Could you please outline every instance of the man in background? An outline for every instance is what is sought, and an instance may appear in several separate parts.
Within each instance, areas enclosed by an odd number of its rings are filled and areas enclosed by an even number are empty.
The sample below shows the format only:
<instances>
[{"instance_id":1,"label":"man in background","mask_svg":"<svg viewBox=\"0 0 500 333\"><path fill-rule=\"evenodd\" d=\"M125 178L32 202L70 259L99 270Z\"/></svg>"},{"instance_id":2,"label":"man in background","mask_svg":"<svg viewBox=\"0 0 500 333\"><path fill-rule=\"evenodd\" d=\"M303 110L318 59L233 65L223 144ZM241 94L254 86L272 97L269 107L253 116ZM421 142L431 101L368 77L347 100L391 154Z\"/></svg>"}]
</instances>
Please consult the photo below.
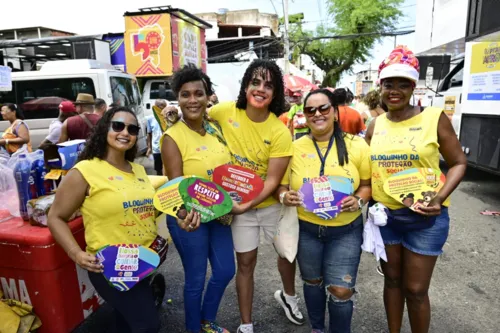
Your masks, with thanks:
<instances>
[{"instance_id":1,"label":"man in background","mask_svg":"<svg viewBox=\"0 0 500 333\"><path fill-rule=\"evenodd\" d=\"M62 101L59 106L59 115L57 119L51 122L49 128L49 132L46 138L41 143L39 148L43 149L47 147L52 144L57 144L61 136L62 127L64 122L70 117L77 115L76 109L71 101Z\"/></svg>"},{"instance_id":2,"label":"man in background","mask_svg":"<svg viewBox=\"0 0 500 333\"><path fill-rule=\"evenodd\" d=\"M106 102L102 99L100 98L96 98L95 101L95 108L94 113L99 115L102 117L107 110L108 109L107 106Z\"/></svg>"},{"instance_id":3,"label":"man in background","mask_svg":"<svg viewBox=\"0 0 500 333\"><path fill-rule=\"evenodd\" d=\"M307 125L305 116L303 112L303 106L304 108L303 99L303 95L301 91L292 92L292 96L290 98L290 104L292 105L288 114L289 121L288 126L293 135L294 141L305 135L310 131Z\"/></svg>"},{"instance_id":4,"label":"man in background","mask_svg":"<svg viewBox=\"0 0 500 333\"><path fill-rule=\"evenodd\" d=\"M366 129L364 122L359 112L347 105L352 101L353 96L349 97L346 89L342 88L337 88L333 93L335 99L339 104L339 119L340 125L343 131L350 134L357 135Z\"/></svg>"},{"instance_id":5,"label":"man in background","mask_svg":"<svg viewBox=\"0 0 500 333\"><path fill-rule=\"evenodd\" d=\"M146 117L147 121L147 141L148 149L146 155L149 157L152 153L154 162L154 168L158 175L163 175L163 165L161 157L160 144L159 144L161 137L163 133L160 125L153 114ZM155 106L163 110L167 108L168 104L167 100L160 99L155 100Z\"/></svg>"},{"instance_id":6,"label":"man in background","mask_svg":"<svg viewBox=\"0 0 500 333\"><path fill-rule=\"evenodd\" d=\"M86 140L95 125L101 117L99 114L94 113L94 109L95 101L93 96L89 94L79 93L74 104L78 115L68 118L63 124L59 141L60 143L71 140L81 139Z\"/></svg>"}]
</instances>

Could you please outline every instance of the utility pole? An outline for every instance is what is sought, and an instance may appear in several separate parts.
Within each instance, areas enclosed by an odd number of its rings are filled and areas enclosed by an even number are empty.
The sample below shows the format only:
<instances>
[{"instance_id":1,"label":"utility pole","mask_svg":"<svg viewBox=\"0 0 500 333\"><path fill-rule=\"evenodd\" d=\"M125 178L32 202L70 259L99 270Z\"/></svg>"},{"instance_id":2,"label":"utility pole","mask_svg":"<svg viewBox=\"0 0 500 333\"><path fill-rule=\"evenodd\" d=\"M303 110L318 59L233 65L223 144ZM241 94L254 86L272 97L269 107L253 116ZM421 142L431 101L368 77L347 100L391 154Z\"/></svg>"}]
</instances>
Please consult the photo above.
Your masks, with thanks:
<instances>
[{"instance_id":1,"label":"utility pole","mask_svg":"<svg viewBox=\"0 0 500 333\"><path fill-rule=\"evenodd\" d=\"M285 70L285 74L289 74L290 72L290 66L289 62L290 56L289 33L289 26L288 5L288 0L282 0L283 5L284 17L284 52L285 60L284 58Z\"/></svg>"}]
</instances>

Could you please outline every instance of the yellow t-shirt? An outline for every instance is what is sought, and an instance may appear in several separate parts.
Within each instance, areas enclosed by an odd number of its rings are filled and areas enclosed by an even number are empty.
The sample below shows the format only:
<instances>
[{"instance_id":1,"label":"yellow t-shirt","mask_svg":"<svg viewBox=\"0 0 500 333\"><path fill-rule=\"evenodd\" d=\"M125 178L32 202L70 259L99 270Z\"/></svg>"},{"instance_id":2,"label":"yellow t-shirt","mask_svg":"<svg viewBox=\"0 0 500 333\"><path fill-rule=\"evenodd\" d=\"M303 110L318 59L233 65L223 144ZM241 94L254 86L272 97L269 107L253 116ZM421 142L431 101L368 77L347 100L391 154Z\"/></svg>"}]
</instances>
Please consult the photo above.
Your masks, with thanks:
<instances>
[{"instance_id":1,"label":"yellow t-shirt","mask_svg":"<svg viewBox=\"0 0 500 333\"><path fill-rule=\"evenodd\" d=\"M435 107L427 107L423 112L407 120L400 122L393 122L387 119L387 114L382 114L376 118L375 126L370 146L370 152L372 175L372 193L373 199L391 209L398 209L406 207L385 193L383 189L384 183L391 175L407 169L416 168L431 168L439 170L439 147L437 130L440 116L443 110ZM448 206L450 201L448 197L442 205Z\"/></svg>"},{"instance_id":2,"label":"yellow t-shirt","mask_svg":"<svg viewBox=\"0 0 500 333\"><path fill-rule=\"evenodd\" d=\"M219 122L233 158L233 163L245 167L254 171L265 181L267 175L269 159L292 156L293 152L291 135L289 131L286 127L274 114L270 113L266 121L259 123L251 121L246 114L245 110L238 109L235 102L228 102L218 104L212 107L209 112L209 116ZM262 208L267 207L278 202L271 196L255 208Z\"/></svg>"},{"instance_id":3,"label":"yellow t-shirt","mask_svg":"<svg viewBox=\"0 0 500 333\"><path fill-rule=\"evenodd\" d=\"M212 180L213 171L218 166L231 163L231 156L227 147L222 143L213 135L207 133L203 136L188 128L184 122L180 121L168 129L164 135L170 136L176 143L181 153L183 164L183 175L193 175L207 179Z\"/></svg>"},{"instance_id":4,"label":"yellow t-shirt","mask_svg":"<svg viewBox=\"0 0 500 333\"><path fill-rule=\"evenodd\" d=\"M371 176L369 157L369 147L363 139L346 133L345 141L349 162L340 167L335 140L325 162L324 176L339 176L349 178L353 186L354 192L358 189L361 179L365 180L369 180ZM291 180L291 189L297 191L309 180L320 176L321 161L318 155L314 144L312 140L309 136L305 136L293 142L294 154L288 169L281 183L287 186ZM307 211L302 207L298 207L298 213L299 219L315 224L327 226L342 226L350 223L360 216L361 210L354 212L346 212L338 214L336 218L329 220L320 219L316 214ZM317 142L323 156L325 155L329 142Z\"/></svg>"},{"instance_id":5,"label":"yellow t-shirt","mask_svg":"<svg viewBox=\"0 0 500 333\"><path fill-rule=\"evenodd\" d=\"M96 159L78 162L74 168L80 172L90 186L89 195L85 199L81 207L85 230L85 237L87 245L87 252L94 254L102 247L106 245L123 243L138 244L149 247L157 235L157 228L155 222L155 209L153 203L154 189L150 182L143 166L130 162L134 173L129 173L119 170L104 160Z\"/></svg>"}]
</instances>

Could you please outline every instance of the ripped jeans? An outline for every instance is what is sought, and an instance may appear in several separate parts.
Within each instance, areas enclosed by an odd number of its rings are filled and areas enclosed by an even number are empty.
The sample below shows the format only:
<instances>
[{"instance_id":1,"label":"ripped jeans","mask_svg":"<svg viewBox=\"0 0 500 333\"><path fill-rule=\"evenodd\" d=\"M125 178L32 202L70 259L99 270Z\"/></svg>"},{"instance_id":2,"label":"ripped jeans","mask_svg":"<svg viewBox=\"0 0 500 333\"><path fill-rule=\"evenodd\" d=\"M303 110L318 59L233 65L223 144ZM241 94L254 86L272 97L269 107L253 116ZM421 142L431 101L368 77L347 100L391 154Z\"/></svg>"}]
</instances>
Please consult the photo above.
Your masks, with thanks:
<instances>
[{"instance_id":1,"label":"ripped jeans","mask_svg":"<svg viewBox=\"0 0 500 333\"><path fill-rule=\"evenodd\" d=\"M327 302L330 318L329 333L350 333L353 310L352 296L355 292L356 278L360 261L363 229L363 220L360 216L350 224L338 227L326 227L300 220L300 232L297 258L302 278L304 282L304 297L312 329L325 331L325 312Z\"/></svg>"}]
</instances>

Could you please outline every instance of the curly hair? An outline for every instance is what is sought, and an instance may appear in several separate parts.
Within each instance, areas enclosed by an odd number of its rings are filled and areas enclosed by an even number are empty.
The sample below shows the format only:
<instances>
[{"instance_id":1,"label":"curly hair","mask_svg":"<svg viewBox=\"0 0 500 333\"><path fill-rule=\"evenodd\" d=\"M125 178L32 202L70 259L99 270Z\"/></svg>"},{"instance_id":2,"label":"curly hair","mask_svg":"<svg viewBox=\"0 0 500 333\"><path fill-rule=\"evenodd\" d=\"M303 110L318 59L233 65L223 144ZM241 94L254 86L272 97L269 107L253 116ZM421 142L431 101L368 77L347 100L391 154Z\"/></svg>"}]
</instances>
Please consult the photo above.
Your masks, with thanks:
<instances>
[{"instance_id":1,"label":"curly hair","mask_svg":"<svg viewBox=\"0 0 500 333\"><path fill-rule=\"evenodd\" d=\"M337 111L339 114L339 119L334 124L334 131L333 135L335 138L335 144L337 149L339 165L343 166L349 163L348 154L345 142L346 133L342 131L340 124L340 114L338 109L339 105L344 104L345 100L343 96L336 94L332 93L330 90L322 88L313 91L308 94L304 101L304 105L307 105L307 102L310 97L317 94L322 94L328 97L330 103L336 112Z\"/></svg>"},{"instance_id":2,"label":"curly hair","mask_svg":"<svg viewBox=\"0 0 500 333\"><path fill-rule=\"evenodd\" d=\"M369 108L369 110L373 110L377 108L381 103L381 99L380 92L377 90L371 90L371 91L367 93L368 94L364 97L363 101Z\"/></svg>"},{"instance_id":3,"label":"curly hair","mask_svg":"<svg viewBox=\"0 0 500 333\"><path fill-rule=\"evenodd\" d=\"M246 91L252 79L257 76L267 81L267 74L269 73L274 89L274 95L271 103L269 106L269 111L275 114L276 116L280 116L285 110L285 92L283 75L280 68L274 61L267 60L255 59L249 66L245 72L242 80L239 94L236 105L240 109L246 109L247 105Z\"/></svg>"},{"instance_id":4,"label":"curly hair","mask_svg":"<svg viewBox=\"0 0 500 333\"><path fill-rule=\"evenodd\" d=\"M214 94L213 85L208 75L206 75L203 71L192 64L187 64L182 68L175 72L172 81L172 89L176 96L178 96L183 85L190 82L198 81L202 81L204 85L207 97Z\"/></svg>"},{"instance_id":5,"label":"curly hair","mask_svg":"<svg viewBox=\"0 0 500 333\"><path fill-rule=\"evenodd\" d=\"M108 149L107 136L111 125L111 121L115 114L119 112L125 112L133 115L137 123L139 123L135 114L129 107L115 107L107 111L97 123L94 127L89 137L87 138L85 147L79 156L78 161L91 160L95 158L104 159ZM134 162L137 152L137 140L133 147L125 152L125 159L130 162Z\"/></svg>"}]
</instances>

